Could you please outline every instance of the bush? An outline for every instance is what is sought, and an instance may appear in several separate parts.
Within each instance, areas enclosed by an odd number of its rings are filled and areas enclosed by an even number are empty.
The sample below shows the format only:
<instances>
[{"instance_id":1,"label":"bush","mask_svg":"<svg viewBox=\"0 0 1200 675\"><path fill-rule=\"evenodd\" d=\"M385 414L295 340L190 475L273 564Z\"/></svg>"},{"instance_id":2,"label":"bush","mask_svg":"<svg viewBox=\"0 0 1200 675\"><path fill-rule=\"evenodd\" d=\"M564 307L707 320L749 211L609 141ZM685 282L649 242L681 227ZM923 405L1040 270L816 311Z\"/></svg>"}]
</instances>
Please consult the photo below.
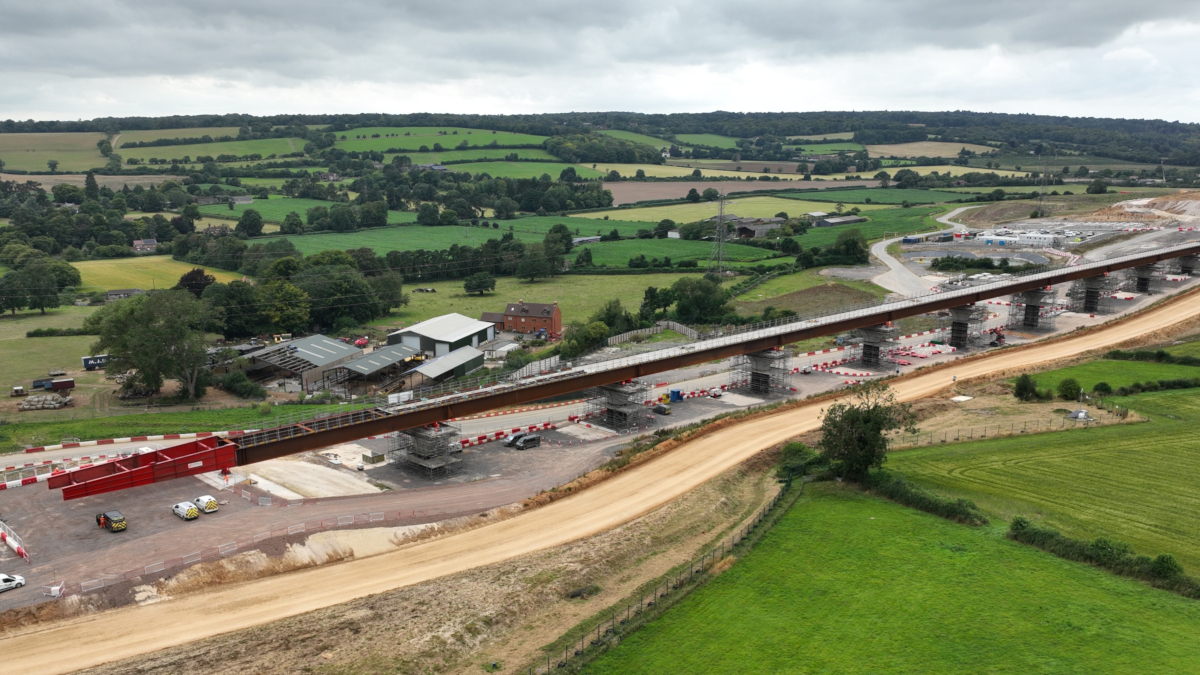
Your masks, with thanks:
<instances>
[{"instance_id":1,"label":"bush","mask_svg":"<svg viewBox=\"0 0 1200 675\"><path fill-rule=\"evenodd\" d=\"M220 388L241 398L247 398L262 399L266 397L267 393L263 387L250 381L245 372L239 370L233 371L223 376L219 381Z\"/></svg>"},{"instance_id":2,"label":"bush","mask_svg":"<svg viewBox=\"0 0 1200 675\"><path fill-rule=\"evenodd\" d=\"M76 336L95 335L98 333L93 329L82 328L43 328L27 331L26 338L49 337Z\"/></svg>"},{"instance_id":3,"label":"bush","mask_svg":"<svg viewBox=\"0 0 1200 675\"><path fill-rule=\"evenodd\" d=\"M1036 385L1036 381L1028 374L1022 374L1017 378L1014 389L1014 396L1020 400L1027 402L1035 400L1038 396Z\"/></svg>"},{"instance_id":4,"label":"bush","mask_svg":"<svg viewBox=\"0 0 1200 675\"><path fill-rule=\"evenodd\" d=\"M1106 382L1098 382L1093 388L1093 392L1097 394L1104 395L1109 395L1113 393L1112 387Z\"/></svg>"},{"instance_id":5,"label":"bush","mask_svg":"<svg viewBox=\"0 0 1200 675\"><path fill-rule=\"evenodd\" d=\"M1073 378L1067 378L1062 380L1058 383L1057 390L1058 396L1065 400L1077 400L1082 392L1082 388L1078 381Z\"/></svg>"},{"instance_id":6,"label":"bush","mask_svg":"<svg viewBox=\"0 0 1200 675\"><path fill-rule=\"evenodd\" d=\"M963 498L953 499L939 496L913 485L903 478L886 471L879 471L869 475L866 485L868 489L899 503L949 520L972 525L983 525L989 522L987 518L972 501Z\"/></svg>"}]
</instances>

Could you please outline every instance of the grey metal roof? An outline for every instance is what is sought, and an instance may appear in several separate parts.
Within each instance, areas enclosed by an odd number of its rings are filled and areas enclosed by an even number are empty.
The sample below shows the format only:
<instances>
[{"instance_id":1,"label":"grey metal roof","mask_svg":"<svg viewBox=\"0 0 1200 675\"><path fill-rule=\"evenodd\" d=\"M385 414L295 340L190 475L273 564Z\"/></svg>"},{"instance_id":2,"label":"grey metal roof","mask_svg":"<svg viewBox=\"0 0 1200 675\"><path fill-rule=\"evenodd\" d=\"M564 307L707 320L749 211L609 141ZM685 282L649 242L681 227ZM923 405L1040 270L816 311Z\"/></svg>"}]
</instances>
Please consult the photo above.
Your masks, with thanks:
<instances>
[{"instance_id":1,"label":"grey metal roof","mask_svg":"<svg viewBox=\"0 0 1200 675\"><path fill-rule=\"evenodd\" d=\"M256 355L257 357L296 372L303 372L312 368L323 366L351 355L362 353L360 349L323 335L316 335L289 341Z\"/></svg>"},{"instance_id":2,"label":"grey metal roof","mask_svg":"<svg viewBox=\"0 0 1200 675\"><path fill-rule=\"evenodd\" d=\"M465 346L448 354L426 363L414 370L430 378L437 378L474 359L483 357L483 353L473 347Z\"/></svg>"},{"instance_id":3,"label":"grey metal roof","mask_svg":"<svg viewBox=\"0 0 1200 675\"><path fill-rule=\"evenodd\" d=\"M346 363L340 366L362 375L369 375L406 360L419 353L417 349L400 344L396 344L384 348L378 349Z\"/></svg>"},{"instance_id":4,"label":"grey metal roof","mask_svg":"<svg viewBox=\"0 0 1200 675\"><path fill-rule=\"evenodd\" d=\"M424 321L396 332L400 334L416 334L440 342L454 342L468 336L494 327L494 323L481 321L456 313L451 313Z\"/></svg>"}]
</instances>

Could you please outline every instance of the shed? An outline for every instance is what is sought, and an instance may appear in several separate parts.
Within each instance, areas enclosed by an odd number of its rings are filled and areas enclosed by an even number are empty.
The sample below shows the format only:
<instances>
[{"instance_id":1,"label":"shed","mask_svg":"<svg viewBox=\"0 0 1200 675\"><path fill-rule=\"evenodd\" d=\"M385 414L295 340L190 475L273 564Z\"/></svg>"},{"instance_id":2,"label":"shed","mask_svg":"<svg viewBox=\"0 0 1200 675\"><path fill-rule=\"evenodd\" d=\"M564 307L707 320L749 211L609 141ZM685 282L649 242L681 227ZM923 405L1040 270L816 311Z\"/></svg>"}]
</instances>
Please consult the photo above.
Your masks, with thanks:
<instances>
[{"instance_id":1,"label":"shed","mask_svg":"<svg viewBox=\"0 0 1200 675\"><path fill-rule=\"evenodd\" d=\"M484 353L470 346L466 346L419 366L414 370L428 379L439 381L456 377L462 377L484 366Z\"/></svg>"},{"instance_id":2,"label":"shed","mask_svg":"<svg viewBox=\"0 0 1200 675\"><path fill-rule=\"evenodd\" d=\"M427 352L435 356L444 356L464 346L476 346L495 338L496 324L478 320L455 313L451 313L428 320L390 334L387 341L389 345L403 344L423 352Z\"/></svg>"},{"instance_id":3,"label":"shed","mask_svg":"<svg viewBox=\"0 0 1200 675\"><path fill-rule=\"evenodd\" d=\"M140 288L133 288L131 289L117 289L106 291L106 301L111 301L130 298L136 295L142 295L146 293Z\"/></svg>"},{"instance_id":4,"label":"shed","mask_svg":"<svg viewBox=\"0 0 1200 675\"><path fill-rule=\"evenodd\" d=\"M505 316L503 312L482 312L481 317L481 321L495 324L498 331L499 330L503 330L505 321Z\"/></svg>"},{"instance_id":5,"label":"shed","mask_svg":"<svg viewBox=\"0 0 1200 675\"><path fill-rule=\"evenodd\" d=\"M254 199L253 196L247 195L241 196L231 196L229 200L232 204L239 205L244 205L253 204Z\"/></svg>"},{"instance_id":6,"label":"shed","mask_svg":"<svg viewBox=\"0 0 1200 675\"><path fill-rule=\"evenodd\" d=\"M321 381L326 371L334 369L362 354L361 349L323 335L315 335L299 339L284 342L251 355L251 370L273 367L299 376L306 389L313 390L316 384Z\"/></svg>"},{"instance_id":7,"label":"shed","mask_svg":"<svg viewBox=\"0 0 1200 675\"><path fill-rule=\"evenodd\" d=\"M815 222L815 227L831 227L848 224L858 223L867 221L866 217L858 216L842 216L840 217L828 217L820 219Z\"/></svg>"}]
</instances>

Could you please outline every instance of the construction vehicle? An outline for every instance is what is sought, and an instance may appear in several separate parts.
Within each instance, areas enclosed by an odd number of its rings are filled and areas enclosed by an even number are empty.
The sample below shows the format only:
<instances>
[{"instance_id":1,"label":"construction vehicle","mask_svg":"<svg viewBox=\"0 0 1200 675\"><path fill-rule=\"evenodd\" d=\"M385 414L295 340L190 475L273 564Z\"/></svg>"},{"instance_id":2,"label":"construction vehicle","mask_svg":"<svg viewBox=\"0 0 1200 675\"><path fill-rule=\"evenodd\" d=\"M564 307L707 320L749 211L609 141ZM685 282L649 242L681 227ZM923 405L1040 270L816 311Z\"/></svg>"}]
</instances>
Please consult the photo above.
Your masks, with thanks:
<instances>
[{"instance_id":1,"label":"construction vehicle","mask_svg":"<svg viewBox=\"0 0 1200 675\"><path fill-rule=\"evenodd\" d=\"M97 526L104 528L111 532L117 532L126 530L127 524L126 518L118 511L114 510L97 514L96 519Z\"/></svg>"},{"instance_id":2,"label":"construction vehicle","mask_svg":"<svg viewBox=\"0 0 1200 675\"><path fill-rule=\"evenodd\" d=\"M276 344L292 340L292 334L276 334L272 336L273 340Z\"/></svg>"},{"instance_id":3,"label":"construction vehicle","mask_svg":"<svg viewBox=\"0 0 1200 675\"><path fill-rule=\"evenodd\" d=\"M212 513L218 511L219 506L217 501L212 495L203 495L192 501L203 513Z\"/></svg>"},{"instance_id":4,"label":"construction vehicle","mask_svg":"<svg viewBox=\"0 0 1200 675\"><path fill-rule=\"evenodd\" d=\"M174 505L172 508L173 513L186 521L194 520L199 517L200 511L198 507L191 502L186 501Z\"/></svg>"},{"instance_id":5,"label":"construction vehicle","mask_svg":"<svg viewBox=\"0 0 1200 675\"><path fill-rule=\"evenodd\" d=\"M23 386L14 386L10 395L10 397L17 397L26 396L27 394Z\"/></svg>"},{"instance_id":6,"label":"construction vehicle","mask_svg":"<svg viewBox=\"0 0 1200 675\"><path fill-rule=\"evenodd\" d=\"M365 336L355 340L353 343L355 347L364 348L369 345L369 339Z\"/></svg>"}]
</instances>

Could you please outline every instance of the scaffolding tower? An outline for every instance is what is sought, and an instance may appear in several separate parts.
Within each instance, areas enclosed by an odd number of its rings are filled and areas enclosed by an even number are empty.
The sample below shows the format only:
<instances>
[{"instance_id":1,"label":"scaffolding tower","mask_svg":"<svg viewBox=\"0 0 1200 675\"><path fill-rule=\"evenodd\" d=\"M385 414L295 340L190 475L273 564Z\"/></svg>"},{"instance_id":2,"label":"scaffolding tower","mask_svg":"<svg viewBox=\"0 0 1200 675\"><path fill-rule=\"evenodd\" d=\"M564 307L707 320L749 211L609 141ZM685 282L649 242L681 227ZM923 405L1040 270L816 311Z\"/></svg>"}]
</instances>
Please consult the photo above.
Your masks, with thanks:
<instances>
[{"instance_id":1,"label":"scaffolding tower","mask_svg":"<svg viewBox=\"0 0 1200 675\"><path fill-rule=\"evenodd\" d=\"M589 398L586 405L585 416L596 424L614 431L622 431L639 425L644 421L643 416L647 414L646 402L650 396L648 383L635 381L625 382L600 386L595 391L597 396Z\"/></svg>"},{"instance_id":2,"label":"scaffolding tower","mask_svg":"<svg viewBox=\"0 0 1200 675\"><path fill-rule=\"evenodd\" d=\"M394 466L430 479L443 478L456 474L463 469L463 460L456 455L461 455L462 451L459 428L446 424L438 424L408 430L396 434L388 440L388 462Z\"/></svg>"},{"instance_id":3,"label":"scaffolding tower","mask_svg":"<svg viewBox=\"0 0 1200 675\"><path fill-rule=\"evenodd\" d=\"M1007 325L1018 330L1030 332L1054 332L1056 325L1056 317L1059 312L1055 305L1057 296L1056 291L1046 288L1041 288L1012 295L1012 303Z\"/></svg>"},{"instance_id":4,"label":"scaffolding tower","mask_svg":"<svg viewBox=\"0 0 1200 675\"><path fill-rule=\"evenodd\" d=\"M737 356L732 359L729 374L728 388L732 390L742 389L759 394L767 394L774 390L790 390L791 358L790 353L781 349L769 349Z\"/></svg>"},{"instance_id":5,"label":"scaffolding tower","mask_svg":"<svg viewBox=\"0 0 1200 675\"><path fill-rule=\"evenodd\" d=\"M861 350L861 363L864 368L882 368L889 359L888 352L899 331L896 327L886 324L879 324L858 329L853 332L862 339Z\"/></svg>"},{"instance_id":6,"label":"scaffolding tower","mask_svg":"<svg viewBox=\"0 0 1200 675\"><path fill-rule=\"evenodd\" d=\"M1116 310L1112 295L1119 289L1121 282L1118 277L1109 275L1101 275L1078 280L1073 282L1067 293L1069 311L1077 313L1106 315L1112 313Z\"/></svg>"},{"instance_id":7,"label":"scaffolding tower","mask_svg":"<svg viewBox=\"0 0 1200 675\"><path fill-rule=\"evenodd\" d=\"M1126 273L1129 281L1128 288L1134 292L1149 295L1161 294L1164 288L1165 278L1161 269L1157 263L1133 268Z\"/></svg>"},{"instance_id":8,"label":"scaffolding tower","mask_svg":"<svg viewBox=\"0 0 1200 675\"><path fill-rule=\"evenodd\" d=\"M986 305L978 305L972 304L950 308L950 332L948 344L958 350L964 350L978 346L984 331L984 327L988 312Z\"/></svg>"}]
</instances>

